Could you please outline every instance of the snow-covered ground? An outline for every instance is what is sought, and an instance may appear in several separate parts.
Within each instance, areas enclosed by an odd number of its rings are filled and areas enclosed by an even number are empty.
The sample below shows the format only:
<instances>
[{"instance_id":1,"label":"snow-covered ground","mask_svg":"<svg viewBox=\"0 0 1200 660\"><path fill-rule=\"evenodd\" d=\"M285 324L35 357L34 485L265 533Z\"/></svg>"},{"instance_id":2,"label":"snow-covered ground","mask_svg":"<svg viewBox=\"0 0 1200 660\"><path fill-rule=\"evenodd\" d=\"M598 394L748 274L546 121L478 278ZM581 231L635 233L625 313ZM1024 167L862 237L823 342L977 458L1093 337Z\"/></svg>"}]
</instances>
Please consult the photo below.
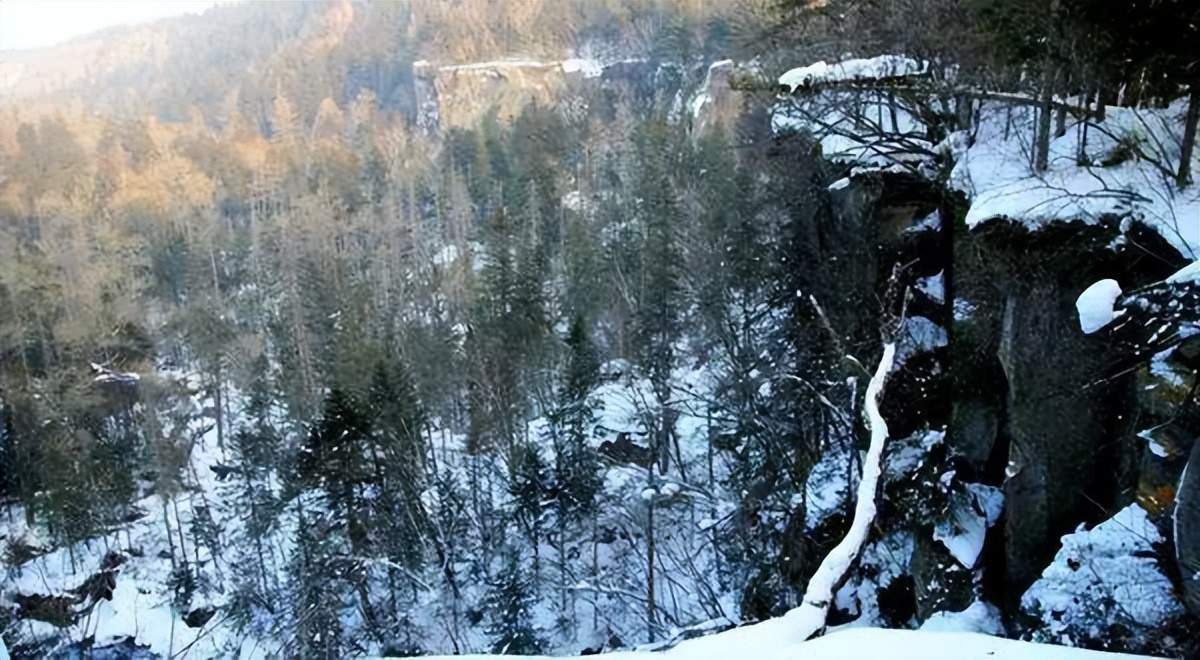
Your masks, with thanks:
<instances>
[{"instance_id":1,"label":"snow-covered ground","mask_svg":"<svg viewBox=\"0 0 1200 660\"><path fill-rule=\"evenodd\" d=\"M1031 172L1030 159L1034 109L1027 107L1015 107L988 103L981 108L979 125L973 141L954 140L956 164L951 174L951 184L968 194L972 202L965 221L971 227L993 219L1010 220L1034 228L1052 222L1095 222L1105 217L1127 218L1157 231L1185 257L1200 257L1200 185L1191 185L1179 191L1172 175L1178 163L1186 101L1180 101L1163 110L1108 107L1105 120L1094 125L1075 123L1050 143L1048 170L1040 173ZM1086 150L1078 148L1086 132ZM1194 157L1193 172L1200 161L1200 154Z\"/></svg>"},{"instance_id":2,"label":"snow-covered ground","mask_svg":"<svg viewBox=\"0 0 1200 660\"><path fill-rule=\"evenodd\" d=\"M807 642L798 642L781 618L754 625L742 627L712 636L690 640L660 654L621 652L603 655L607 660L648 660L655 657L666 657L675 660L727 660L731 658L754 658L758 660L858 660L864 658L877 658L885 660L1132 660L1148 657L1108 653L1010 640L972 632L943 631L917 631L871 628L852 628L835 632ZM494 656L452 656L464 660L480 660Z\"/></svg>"},{"instance_id":3,"label":"snow-covered ground","mask_svg":"<svg viewBox=\"0 0 1200 660\"><path fill-rule=\"evenodd\" d=\"M803 89L816 92L784 99L776 106L772 122L777 130L792 129L810 132L820 141L825 157L869 169L904 167L931 172L939 150L953 157L950 185L966 193L972 202L965 220L969 228L991 220L1007 220L1035 228L1053 222L1095 222L1107 217L1141 223L1158 232L1185 257L1200 258L1200 184L1179 189L1175 182L1187 105L1184 98L1164 109L1108 107L1104 121L1068 123L1064 134L1050 140L1047 171L1033 172L1032 155L1036 108L1014 102L988 101L980 103L973 131L952 134L940 145L930 145L916 104L884 91L834 87L823 89L822 84L877 80L922 74L927 66L906 56L885 55L866 59L851 59L832 65L822 62L786 71L777 81L793 93ZM1200 169L1199 151L1193 155L1192 172Z\"/></svg>"}]
</instances>

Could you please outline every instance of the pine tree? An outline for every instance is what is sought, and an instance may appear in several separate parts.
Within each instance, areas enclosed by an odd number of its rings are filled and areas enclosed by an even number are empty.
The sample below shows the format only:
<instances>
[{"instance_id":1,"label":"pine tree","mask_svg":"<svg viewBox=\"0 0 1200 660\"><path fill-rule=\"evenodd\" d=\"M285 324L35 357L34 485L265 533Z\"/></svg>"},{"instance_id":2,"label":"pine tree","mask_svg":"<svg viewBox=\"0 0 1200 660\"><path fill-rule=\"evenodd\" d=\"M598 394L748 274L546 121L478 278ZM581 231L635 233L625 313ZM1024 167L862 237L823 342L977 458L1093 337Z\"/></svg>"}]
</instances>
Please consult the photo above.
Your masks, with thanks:
<instances>
[{"instance_id":1,"label":"pine tree","mask_svg":"<svg viewBox=\"0 0 1200 660\"><path fill-rule=\"evenodd\" d=\"M639 127L638 146L641 163L635 194L639 201L638 215L643 227L644 236L640 256L641 266L636 315L636 328L641 362L651 383L661 416L654 421L653 446L660 472L665 473L669 462L670 440L673 435L673 424L669 404L671 397L671 372L675 365L675 345L681 334L682 291L680 278L683 265L678 236L684 227L675 199L670 173L675 164L676 145L672 144L671 130L664 121L655 121Z\"/></svg>"},{"instance_id":2,"label":"pine tree","mask_svg":"<svg viewBox=\"0 0 1200 660\"><path fill-rule=\"evenodd\" d=\"M303 505L298 505L295 550L289 567L294 639L286 645L304 660L334 660L344 657L345 646L343 638L344 630L341 619L341 612L344 606L342 595L343 573L336 560L338 535L334 533L337 524L316 513L303 511Z\"/></svg>"},{"instance_id":3,"label":"pine tree","mask_svg":"<svg viewBox=\"0 0 1200 660\"><path fill-rule=\"evenodd\" d=\"M539 579L540 569L540 544L542 535L543 519L550 480L550 474L538 448L531 442L520 442L514 448L509 457L509 493L511 497L511 513L531 544L533 555L534 576L535 582Z\"/></svg>"},{"instance_id":4,"label":"pine tree","mask_svg":"<svg viewBox=\"0 0 1200 660\"><path fill-rule=\"evenodd\" d=\"M588 438L595 416L587 398L597 381L599 364L584 319L578 314L572 317L566 340L568 354L559 395L558 408L553 415L555 450L554 483L559 522L563 533L566 528L581 522L592 512L596 496L600 489L600 466L595 452L588 443Z\"/></svg>"},{"instance_id":5,"label":"pine tree","mask_svg":"<svg viewBox=\"0 0 1200 660\"><path fill-rule=\"evenodd\" d=\"M532 609L535 603L531 581L522 571L517 553L510 553L505 566L491 584L484 604L490 620L485 632L493 639L491 653L505 655L536 655L544 652L546 645L533 622Z\"/></svg>"},{"instance_id":6,"label":"pine tree","mask_svg":"<svg viewBox=\"0 0 1200 660\"><path fill-rule=\"evenodd\" d=\"M424 433L426 424L425 415L403 361L381 361L374 368L367 398L372 430L370 449L373 473L369 479L379 502L379 510L372 523L373 535L391 561L415 571L421 567L428 523L420 497L427 482L427 450Z\"/></svg>"},{"instance_id":7,"label":"pine tree","mask_svg":"<svg viewBox=\"0 0 1200 660\"><path fill-rule=\"evenodd\" d=\"M213 466L229 470L224 499L242 519L242 535L234 539L235 563L244 566L252 566L254 571L240 571L239 595L243 603L241 625L253 625L263 609L270 613L276 611L279 589L274 548L267 540L276 529L282 506L273 489L273 476L279 465L278 452L283 442L271 416L272 391L268 361L264 355L253 361L253 377L247 387L247 403L242 415L248 420L231 435L228 447L233 461L232 466Z\"/></svg>"},{"instance_id":8,"label":"pine tree","mask_svg":"<svg viewBox=\"0 0 1200 660\"><path fill-rule=\"evenodd\" d=\"M300 485L322 489L329 511L340 520L353 548L359 548L364 543L366 531L362 521L361 487L369 478L369 467L366 461L366 449L370 440L370 421L363 413L357 400L339 388L333 388L327 396L322 418L310 431L300 450L297 467L297 475Z\"/></svg>"}]
</instances>

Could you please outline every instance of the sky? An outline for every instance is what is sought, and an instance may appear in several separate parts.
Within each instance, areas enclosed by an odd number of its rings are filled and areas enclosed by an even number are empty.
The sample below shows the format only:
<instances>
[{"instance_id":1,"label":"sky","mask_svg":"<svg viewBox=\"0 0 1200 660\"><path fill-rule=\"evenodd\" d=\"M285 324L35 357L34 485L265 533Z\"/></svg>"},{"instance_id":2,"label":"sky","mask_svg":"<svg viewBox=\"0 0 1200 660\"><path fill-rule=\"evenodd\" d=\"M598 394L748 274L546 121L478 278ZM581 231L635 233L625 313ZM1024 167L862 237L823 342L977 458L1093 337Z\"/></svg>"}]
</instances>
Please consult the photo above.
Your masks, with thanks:
<instances>
[{"instance_id":1,"label":"sky","mask_svg":"<svg viewBox=\"0 0 1200 660\"><path fill-rule=\"evenodd\" d=\"M51 45L113 25L143 22L165 17L191 13L199 13L216 4L216 0L0 0L0 50L31 48Z\"/></svg>"}]
</instances>

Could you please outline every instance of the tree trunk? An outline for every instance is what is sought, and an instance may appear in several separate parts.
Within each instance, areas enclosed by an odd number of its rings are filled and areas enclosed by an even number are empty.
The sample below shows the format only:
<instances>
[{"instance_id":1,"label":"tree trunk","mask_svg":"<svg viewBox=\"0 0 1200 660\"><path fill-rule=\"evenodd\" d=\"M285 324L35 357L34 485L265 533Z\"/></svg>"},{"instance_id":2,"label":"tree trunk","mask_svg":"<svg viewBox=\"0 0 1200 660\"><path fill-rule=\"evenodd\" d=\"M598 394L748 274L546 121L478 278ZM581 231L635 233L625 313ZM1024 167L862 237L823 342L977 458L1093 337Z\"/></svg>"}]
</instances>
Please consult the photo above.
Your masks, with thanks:
<instances>
[{"instance_id":1,"label":"tree trunk","mask_svg":"<svg viewBox=\"0 0 1200 660\"><path fill-rule=\"evenodd\" d=\"M1057 67L1047 58L1044 67L1041 95L1039 105L1037 130L1034 154L1034 170L1039 173L1048 170L1048 163L1053 93Z\"/></svg>"},{"instance_id":2,"label":"tree trunk","mask_svg":"<svg viewBox=\"0 0 1200 660\"><path fill-rule=\"evenodd\" d=\"M654 503L652 498L648 503L647 544L647 627L648 643L653 643L655 639L656 615L655 586L655 549L654 526Z\"/></svg>"},{"instance_id":3,"label":"tree trunk","mask_svg":"<svg viewBox=\"0 0 1200 660\"><path fill-rule=\"evenodd\" d=\"M806 641L824 628L827 615L838 588L844 581L851 567L863 549L877 512L876 502L882 477L883 455L888 437L888 428L878 408L883 388L893 364L895 352L894 341L884 344L884 350L877 369L868 386L865 399L866 410L870 424L871 438L867 456L862 468L862 476L857 493L857 500L851 526L845 536L822 561L809 583L800 606L788 612L784 617L795 628L797 641Z\"/></svg>"},{"instance_id":4,"label":"tree trunk","mask_svg":"<svg viewBox=\"0 0 1200 660\"><path fill-rule=\"evenodd\" d=\"M1198 119L1200 119L1200 84L1192 82L1191 89L1183 139L1181 145L1181 151L1180 162L1176 181L1179 188L1181 189L1187 186L1191 177L1191 162L1194 151Z\"/></svg>"}]
</instances>

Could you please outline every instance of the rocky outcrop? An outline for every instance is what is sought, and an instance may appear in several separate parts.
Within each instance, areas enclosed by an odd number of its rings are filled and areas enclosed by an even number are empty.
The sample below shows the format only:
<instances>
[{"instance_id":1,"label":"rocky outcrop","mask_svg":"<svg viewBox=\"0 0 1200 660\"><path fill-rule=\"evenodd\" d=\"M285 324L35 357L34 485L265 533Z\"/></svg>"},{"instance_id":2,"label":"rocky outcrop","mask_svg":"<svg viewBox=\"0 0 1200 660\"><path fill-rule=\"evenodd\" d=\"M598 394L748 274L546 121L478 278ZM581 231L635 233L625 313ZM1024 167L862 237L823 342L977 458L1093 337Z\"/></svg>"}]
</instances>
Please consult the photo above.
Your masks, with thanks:
<instances>
[{"instance_id":1,"label":"rocky outcrop","mask_svg":"<svg viewBox=\"0 0 1200 660\"><path fill-rule=\"evenodd\" d=\"M415 62L413 68L418 109L417 124L429 130L471 126L478 117L493 111L500 120L510 121L530 102L546 106L558 99L569 75L560 62L545 62L534 60L499 60L464 64L437 64L425 61Z\"/></svg>"},{"instance_id":2,"label":"rocky outcrop","mask_svg":"<svg viewBox=\"0 0 1200 660\"><path fill-rule=\"evenodd\" d=\"M989 538L982 561L985 596L1013 604L1055 556L1061 536L1084 524L1096 524L1133 500L1146 471L1148 449L1135 421L1153 406L1177 412L1177 405L1150 404L1137 386L1139 372L1126 344L1110 335L1089 336L1081 333L1075 303L1079 293L1099 278L1114 277L1133 290L1161 279L1179 267L1179 259L1162 239L1112 218L1095 224L1057 223L1033 231L1005 220L984 224L969 233L960 225L965 205L960 199L913 174L864 172L831 186L830 205L838 227L870 237L857 254L853 270L831 263L846 299L878 294L890 264L905 264L904 284L918 290L918 280L939 275L945 283L941 298L922 294L909 297L908 313L947 330L949 347L915 353L895 373L882 409L899 436L945 425L947 453L954 457L956 478L1004 488L1006 512ZM959 585L946 585L944 549L931 541L916 549L912 570L918 619L948 604L963 605L979 594L967 571Z\"/></svg>"},{"instance_id":3,"label":"rocky outcrop","mask_svg":"<svg viewBox=\"0 0 1200 660\"><path fill-rule=\"evenodd\" d=\"M1200 439L1194 442L1189 461L1183 477L1180 481L1174 518L1174 531L1176 550L1176 557L1180 575L1184 605L1193 616L1200 616Z\"/></svg>"},{"instance_id":4,"label":"rocky outcrop","mask_svg":"<svg viewBox=\"0 0 1200 660\"><path fill-rule=\"evenodd\" d=\"M731 83L737 68L732 60L721 60L710 65L701 91L691 104L693 136L699 138L719 129L728 131L733 129L743 114L748 100L745 94L735 89Z\"/></svg>"},{"instance_id":5,"label":"rocky outcrop","mask_svg":"<svg viewBox=\"0 0 1200 660\"><path fill-rule=\"evenodd\" d=\"M1002 465L1006 507L1004 527L1004 598L1012 602L1030 585L1053 558L1061 537L1083 523L1096 524L1133 499L1145 446L1132 422L1139 415L1134 372L1125 362L1125 351L1107 337L1082 334L1074 304L1079 293L1098 279L1115 276L1133 287L1162 277L1163 259L1147 260L1141 250L1112 249L1122 231L1116 219L1096 224L1058 223L1033 231L1003 220L980 226L970 237L970 246L981 256L964 279L976 281L962 293L975 309L969 321L976 348L994 348L1001 374L995 374L986 356L972 365L974 380L985 394L957 407L951 437L968 440L965 451L977 454L993 424L996 430L989 463L993 477ZM1155 245L1152 254L1170 255L1168 246ZM1001 383L979 378L988 373L1004 377ZM995 391L1001 393L1001 400L990 399Z\"/></svg>"}]
</instances>

